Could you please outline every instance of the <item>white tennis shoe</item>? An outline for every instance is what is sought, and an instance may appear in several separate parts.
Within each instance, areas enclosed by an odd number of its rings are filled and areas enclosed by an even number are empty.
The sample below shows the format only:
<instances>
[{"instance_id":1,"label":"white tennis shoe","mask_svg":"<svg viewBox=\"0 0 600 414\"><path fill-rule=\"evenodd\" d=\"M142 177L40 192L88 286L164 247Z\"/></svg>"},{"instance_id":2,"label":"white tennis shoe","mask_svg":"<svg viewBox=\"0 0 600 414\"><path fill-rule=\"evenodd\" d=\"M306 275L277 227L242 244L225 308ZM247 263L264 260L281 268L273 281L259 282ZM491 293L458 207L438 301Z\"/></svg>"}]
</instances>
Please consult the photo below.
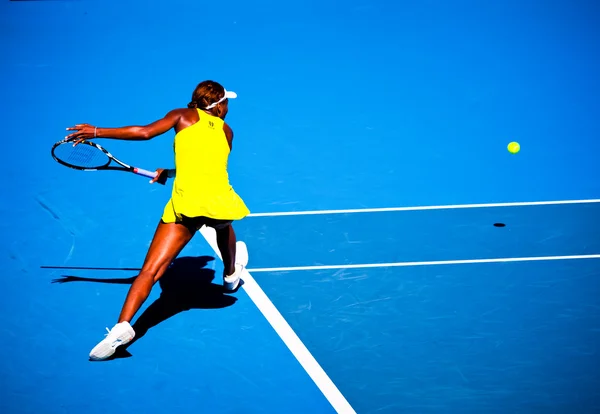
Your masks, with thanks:
<instances>
[{"instance_id":1,"label":"white tennis shoe","mask_svg":"<svg viewBox=\"0 0 600 414\"><path fill-rule=\"evenodd\" d=\"M108 334L106 334L106 338L96 345L91 351L89 355L90 359L95 360L103 360L109 358L114 354L117 347L128 344L135 336L135 332L128 322L122 322L115 325L111 331L107 328Z\"/></svg>"},{"instance_id":2,"label":"white tennis shoe","mask_svg":"<svg viewBox=\"0 0 600 414\"><path fill-rule=\"evenodd\" d=\"M243 271L247 265L249 259L247 247L245 243L239 240L236 244L236 251L235 270L233 274L228 276L224 276L223 285L226 290L230 291L234 291L239 286L241 275Z\"/></svg>"}]
</instances>

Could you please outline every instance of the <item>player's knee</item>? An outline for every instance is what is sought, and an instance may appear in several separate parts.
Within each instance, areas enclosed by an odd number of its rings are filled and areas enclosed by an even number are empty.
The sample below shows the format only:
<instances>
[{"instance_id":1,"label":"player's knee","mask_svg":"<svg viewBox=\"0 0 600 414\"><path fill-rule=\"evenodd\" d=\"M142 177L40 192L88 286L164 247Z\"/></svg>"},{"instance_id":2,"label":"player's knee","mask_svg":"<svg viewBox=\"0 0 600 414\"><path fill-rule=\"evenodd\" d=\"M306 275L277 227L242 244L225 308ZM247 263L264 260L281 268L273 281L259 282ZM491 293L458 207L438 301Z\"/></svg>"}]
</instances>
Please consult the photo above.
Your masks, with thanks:
<instances>
[{"instance_id":1,"label":"player's knee","mask_svg":"<svg viewBox=\"0 0 600 414\"><path fill-rule=\"evenodd\" d=\"M166 265L148 266L139 273L138 277L148 281L152 283L156 283L164 273L168 267L168 264Z\"/></svg>"}]
</instances>

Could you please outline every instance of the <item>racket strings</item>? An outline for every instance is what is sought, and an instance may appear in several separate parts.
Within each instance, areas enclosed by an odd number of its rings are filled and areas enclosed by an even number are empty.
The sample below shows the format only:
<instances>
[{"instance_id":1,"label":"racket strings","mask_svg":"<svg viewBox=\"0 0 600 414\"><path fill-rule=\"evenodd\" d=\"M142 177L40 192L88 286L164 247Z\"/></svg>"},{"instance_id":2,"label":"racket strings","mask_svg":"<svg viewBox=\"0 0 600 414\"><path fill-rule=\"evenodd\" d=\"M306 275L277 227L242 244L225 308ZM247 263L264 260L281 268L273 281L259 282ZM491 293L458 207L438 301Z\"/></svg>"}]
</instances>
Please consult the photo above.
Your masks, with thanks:
<instances>
[{"instance_id":1,"label":"racket strings","mask_svg":"<svg viewBox=\"0 0 600 414\"><path fill-rule=\"evenodd\" d=\"M74 147L72 143L66 143L58 146L55 150L56 157L73 166L81 168L95 168L107 165L109 158L103 151L93 146L84 144L80 144Z\"/></svg>"}]
</instances>

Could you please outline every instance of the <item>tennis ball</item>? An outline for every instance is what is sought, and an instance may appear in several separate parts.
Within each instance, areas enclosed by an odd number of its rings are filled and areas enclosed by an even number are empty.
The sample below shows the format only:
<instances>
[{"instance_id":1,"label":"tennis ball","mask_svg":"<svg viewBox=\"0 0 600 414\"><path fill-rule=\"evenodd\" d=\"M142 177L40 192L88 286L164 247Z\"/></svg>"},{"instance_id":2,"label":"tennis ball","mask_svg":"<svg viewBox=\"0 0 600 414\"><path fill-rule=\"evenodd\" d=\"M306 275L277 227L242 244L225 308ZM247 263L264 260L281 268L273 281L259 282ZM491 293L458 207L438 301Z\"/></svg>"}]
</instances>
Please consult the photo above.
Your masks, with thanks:
<instances>
[{"instance_id":1,"label":"tennis ball","mask_svg":"<svg viewBox=\"0 0 600 414\"><path fill-rule=\"evenodd\" d=\"M520 144L516 142L512 142L508 144L508 148L507 146L509 152L515 154L519 152L520 150Z\"/></svg>"}]
</instances>

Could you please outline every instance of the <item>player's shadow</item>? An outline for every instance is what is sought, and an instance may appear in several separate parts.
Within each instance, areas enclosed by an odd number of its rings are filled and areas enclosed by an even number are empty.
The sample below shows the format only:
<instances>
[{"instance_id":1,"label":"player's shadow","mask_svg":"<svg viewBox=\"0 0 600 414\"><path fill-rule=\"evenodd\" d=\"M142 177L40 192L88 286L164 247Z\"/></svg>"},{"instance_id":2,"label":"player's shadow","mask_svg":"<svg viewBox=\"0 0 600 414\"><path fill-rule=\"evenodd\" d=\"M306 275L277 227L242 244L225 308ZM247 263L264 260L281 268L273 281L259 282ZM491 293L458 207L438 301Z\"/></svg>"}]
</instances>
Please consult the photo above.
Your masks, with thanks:
<instances>
[{"instance_id":1,"label":"player's shadow","mask_svg":"<svg viewBox=\"0 0 600 414\"><path fill-rule=\"evenodd\" d=\"M215 278L215 271L205 266L215 258L208 256L199 257L183 257L175 259L158 283L162 291L159 297L145 309L132 326L136 334L134 340L125 346L119 347L111 359L131 356L127 350L127 348L143 337L151 328L181 312L193 309L211 309L224 308L232 305L238 300L233 296L228 295L221 284L212 283ZM136 277L115 279L95 278L86 278L74 276L64 276L58 279L53 280L53 283L84 282L127 284L132 284Z\"/></svg>"}]
</instances>

